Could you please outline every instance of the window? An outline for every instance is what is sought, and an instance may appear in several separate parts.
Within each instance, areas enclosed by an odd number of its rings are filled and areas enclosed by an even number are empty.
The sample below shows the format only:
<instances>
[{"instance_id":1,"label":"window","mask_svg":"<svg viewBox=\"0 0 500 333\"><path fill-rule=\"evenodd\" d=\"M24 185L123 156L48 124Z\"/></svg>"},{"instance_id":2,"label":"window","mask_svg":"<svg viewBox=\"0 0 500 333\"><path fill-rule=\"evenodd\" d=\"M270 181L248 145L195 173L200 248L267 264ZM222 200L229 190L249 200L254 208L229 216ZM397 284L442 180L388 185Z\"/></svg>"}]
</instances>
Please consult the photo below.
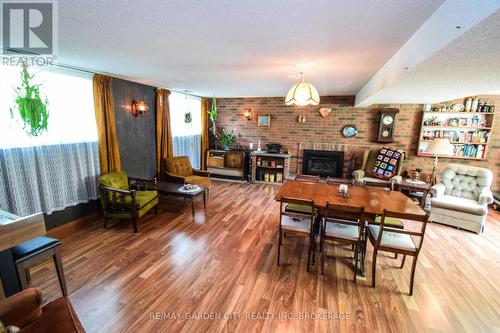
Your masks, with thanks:
<instances>
[{"instance_id":1,"label":"window","mask_svg":"<svg viewBox=\"0 0 500 333\"><path fill-rule=\"evenodd\" d=\"M172 92L169 97L169 102L173 143L174 156L188 156L194 168L200 168L201 148L201 98L179 93ZM191 121L187 121L190 115Z\"/></svg>"},{"instance_id":2,"label":"window","mask_svg":"<svg viewBox=\"0 0 500 333\"><path fill-rule=\"evenodd\" d=\"M97 179L100 172L97 142L97 132L93 99L93 91L91 75L65 71L32 67L28 68L30 75L35 75L33 82L42 84L41 93L48 98L48 129L39 136L29 136L25 131L14 108L14 118L9 111L14 105L16 96L14 88L19 86L21 78L21 68L12 66L0 66L1 75L0 84L0 207L17 215L23 216L39 212L49 213L97 198Z\"/></svg>"}]
</instances>

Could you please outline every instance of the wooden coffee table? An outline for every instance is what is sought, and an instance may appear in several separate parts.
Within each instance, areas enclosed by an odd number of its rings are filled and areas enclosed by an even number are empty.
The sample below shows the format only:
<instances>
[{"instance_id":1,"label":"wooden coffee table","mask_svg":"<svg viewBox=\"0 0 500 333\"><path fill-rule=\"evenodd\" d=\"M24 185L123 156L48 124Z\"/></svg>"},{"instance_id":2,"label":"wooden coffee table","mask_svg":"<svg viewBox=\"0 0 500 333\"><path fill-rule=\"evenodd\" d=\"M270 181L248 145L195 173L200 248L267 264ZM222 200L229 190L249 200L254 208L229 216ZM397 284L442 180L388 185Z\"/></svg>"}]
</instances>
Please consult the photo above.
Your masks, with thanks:
<instances>
[{"instance_id":1,"label":"wooden coffee table","mask_svg":"<svg viewBox=\"0 0 500 333\"><path fill-rule=\"evenodd\" d=\"M152 184L152 188L156 190L161 194L171 195L185 198L186 200L189 199L191 200L192 215L195 216L194 199L199 196L203 194L203 201L205 211L206 209L206 188L200 185L198 191L188 192L184 192L179 190L183 185L183 184L171 182L160 181L156 184Z\"/></svg>"},{"instance_id":2,"label":"wooden coffee table","mask_svg":"<svg viewBox=\"0 0 500 333\"><path fill-rule=\"evenodd\" d=\"M194 199L202 194L203 196L204 209L206 210L206 188L200 184L198 190L190 192L185 192L178 190L184 185L181 183L170 182L164 181L157 181L153 180L137 179L138 178L131 180L131 184L135 189L142 190L156 190L161 194L182 197L186 200L190 198L191 202L192 212L193 218L195 214Z\"/></svg>"}]
</instances>

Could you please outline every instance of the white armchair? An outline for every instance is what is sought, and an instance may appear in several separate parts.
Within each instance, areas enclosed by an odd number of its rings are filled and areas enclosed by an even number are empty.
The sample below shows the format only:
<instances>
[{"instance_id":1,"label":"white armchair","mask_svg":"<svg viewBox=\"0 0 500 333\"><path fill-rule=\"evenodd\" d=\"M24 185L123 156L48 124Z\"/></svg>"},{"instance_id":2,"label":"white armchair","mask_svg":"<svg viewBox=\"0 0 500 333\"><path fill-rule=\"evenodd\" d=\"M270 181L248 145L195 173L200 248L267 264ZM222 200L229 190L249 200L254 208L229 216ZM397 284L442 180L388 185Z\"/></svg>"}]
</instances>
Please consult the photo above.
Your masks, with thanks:
<instances>
[{"instance_id":1,"label":"white armchair","mask_svg":"<svg viewBox=\"0 0 500 333\"><path fill-rule=\"evenodd\" d=\"M492 172L488 169L456 164L449 164L441 175L441 182L434 185L431 189L431 208L430 219L431 221L453 226L478 233L482 232L488 211L488 204L493 203L493 195L490 189L493 178Z\"/></svg>"}]
</instances>

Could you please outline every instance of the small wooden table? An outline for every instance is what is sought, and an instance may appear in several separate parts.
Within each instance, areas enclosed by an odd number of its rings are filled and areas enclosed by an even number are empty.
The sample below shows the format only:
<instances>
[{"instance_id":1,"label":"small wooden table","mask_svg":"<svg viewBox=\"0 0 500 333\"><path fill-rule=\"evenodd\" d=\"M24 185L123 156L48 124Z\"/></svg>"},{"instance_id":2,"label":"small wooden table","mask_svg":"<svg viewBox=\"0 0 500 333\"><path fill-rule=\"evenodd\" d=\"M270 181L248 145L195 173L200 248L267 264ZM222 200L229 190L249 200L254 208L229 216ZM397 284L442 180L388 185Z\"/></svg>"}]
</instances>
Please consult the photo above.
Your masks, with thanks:
<instances>
[{"instance_id":1,"label":"small wooden table","mask_svg":"<svg viewBox=\"0 0 500 333\"><path fill-rule=\"evenodd\" d=\"M420 206L425 209L426 202L426 198L430 189L431 185L432 184L423 182L424 183L417 183L413 182L403 179L401 182L396 185L398 190L401 191L408 192L408 195L411 196L410 192L420 192L422 193L422 197L417 196L413 196L420 200Z\"/></svg>"},{"instance_id":2,"label":"small wooden table","mask_svg":"<svg viewBox=\"0 0 500 333\"><path fill-rule=\"evenodd\" d=\"M191 210L194 218L194 199L199 196L203 194L203 208L207 211L207 192L205 187L201 185L197 185L200 187L197 191L187 192L180 191L180 189L183 185L183 184L171 182L160 181L155 184L153 181L138 181L133 184L140 188L144 186L144 189L149 189L158 191L158 193L168 195L172 195L177 197L181 197L185 199L191 199Z\"/></svg>"},{"instance_id":3,"label":"small wooden table","mask_svg":"<svg viewBox=\"0 0 500 333\"><path fill-rule=\"evenodd\" d=\"M28 216L22 218L4 211L0 210L0 298L12 295L22 290L18 278L15 264L11 248L30 239L46 234L46 232L43 214L40 213Z\"/></svg>"}]
</instances>

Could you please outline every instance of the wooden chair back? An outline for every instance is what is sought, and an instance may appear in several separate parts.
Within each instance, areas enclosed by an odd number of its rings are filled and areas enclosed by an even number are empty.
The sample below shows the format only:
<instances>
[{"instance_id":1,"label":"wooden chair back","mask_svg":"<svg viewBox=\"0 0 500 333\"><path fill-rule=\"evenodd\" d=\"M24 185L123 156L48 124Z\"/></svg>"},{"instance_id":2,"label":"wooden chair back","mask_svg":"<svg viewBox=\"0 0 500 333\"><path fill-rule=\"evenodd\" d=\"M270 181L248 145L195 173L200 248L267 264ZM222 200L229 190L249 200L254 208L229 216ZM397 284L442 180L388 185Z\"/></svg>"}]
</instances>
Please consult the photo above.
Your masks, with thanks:
<instances>
[{"instance_id":1,"label":"wooden chair back","mask_svg":"<svg viewBox=\"0 0 500 333\"><path fill-rule=\"evenodd\" d=\"M339 184L353 185L354 183L354 179L340 178L327 177L327 184L336 184L341 185Z\"/></svg>"},{"instance_id":2,"label":"wooden chair back","mask_svg":"<svg viewBox=\"0 0 500 333\"><path fill-rule=\"evenodd\" d=\"M363 183L363 187L372 188L379 188L386 189L392 191L394 190L394 186L389 182L384 182L370 181L364 180Z\"/></svg>"},{"instance_id":3,"label":"wooden chair back","mask_svg":"<svg viewBox=\"0 0 500 333\"><path fill-rule=\"evenodd\" d=\"M340 224L361 225L364 221L364 207L338 205L327 202L326 207L324 214L325 220L328 220L328 218L332 218L336 219L335 222Z\"/></svg>"},{"instance_id":4,"label":"wooden chair back","mask_svg":"<svg viewBox=\"0 0 500 333\"><path fill-rule=\"evenodd\" d=\"M380 226L380 230L375 245L377 247L379 246L382 238L383 232L389 232L409 235L411 238L415 237L419 238L417 249L417 255L420 250L422 245L429 216L428 214L424 215L411 214L407 213L402 213L390 211L384 209L383 213L381 217ZM385 221L386 217L396 218L400 220L408 220L414 222L419 222L420 226L419 230L415 231L410 230L406 229L402 229L389 227L385 225Z\"/></svg>"},{"instance_id":5,"label":"wooden chair back","mask_svg":"<svg viewBox=\"0 0 500 333\"><path fill-rule=\"evenodd\" d=\"M300 218L303 218L307 215L303 214L300 214L288 211L287 211L283 208L285 208L287 204L295 204L304 206L311 207L311 216L310 214L311 221L314 221L315 210L314 209L314 203L312 200L308 200L296 198L288 197L281 197L280 202L280 224L282 215L286 215L288 216ZM311 223L311 227L312 225L314 223Z\"/></svg>"},{"instance_id":6,"label":"wooden chair back","mask_svg":"<svg viewBox=\"0 0 500 333\"><path fill-rule=\"evenodd\" d=\"M295 176L295 180L299 181L312 182L318 182L320 181L320 177L319 176L309 175L300 174L296 174Z\"/></svg>"}]
</instances>

